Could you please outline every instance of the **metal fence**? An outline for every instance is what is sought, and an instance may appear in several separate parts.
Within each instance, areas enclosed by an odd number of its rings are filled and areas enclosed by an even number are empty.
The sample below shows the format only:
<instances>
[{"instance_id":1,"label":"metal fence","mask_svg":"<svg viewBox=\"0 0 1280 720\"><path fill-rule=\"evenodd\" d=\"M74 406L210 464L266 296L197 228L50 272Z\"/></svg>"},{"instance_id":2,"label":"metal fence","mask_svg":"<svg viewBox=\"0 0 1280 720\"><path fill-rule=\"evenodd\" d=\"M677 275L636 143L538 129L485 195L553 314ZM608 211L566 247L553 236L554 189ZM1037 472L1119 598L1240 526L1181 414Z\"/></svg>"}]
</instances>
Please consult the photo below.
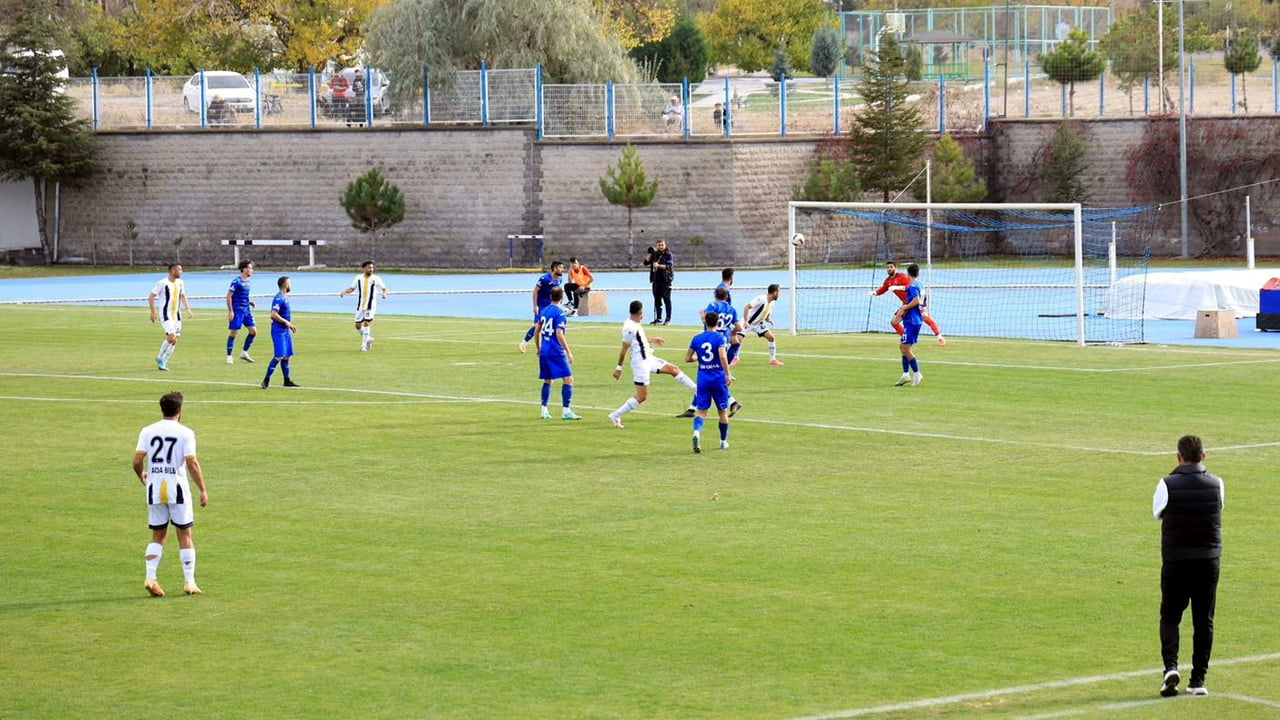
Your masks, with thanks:
<instances>
[{"instance_id":1,"label":"metal fence","mask_svg":"<svg viewBox=\"0 0 1280 720\"><path fill-rule=\"evenodd\" d=\"M279 127L346 127L526 124L537 128L541 138L659 138L703 139L843 134L862 105L857 77L786 79L782 82L760 77L710 78L699 84L543 84L540 69L483 69L437 78L427 72L397 92L391 79L371 68L356 89L329 73L199 73L186 77L155 76L71 79L66 92L97 129L255 129ZM977 79L939 77L912 83L908 101L920 109L926 131L981 132L992 118L1120 117L1175 113L1178 107L1177 65L1163 73L1163 92L1157 76L1110 70L1067 85L1053 81L1037 61L1004 64L987 58ZM1187 57L1187 111L1193 115L1280 115L1280 61L1266 56L1254 71L1231 74L1220 51Z\"/></svg>"}]
</instances>

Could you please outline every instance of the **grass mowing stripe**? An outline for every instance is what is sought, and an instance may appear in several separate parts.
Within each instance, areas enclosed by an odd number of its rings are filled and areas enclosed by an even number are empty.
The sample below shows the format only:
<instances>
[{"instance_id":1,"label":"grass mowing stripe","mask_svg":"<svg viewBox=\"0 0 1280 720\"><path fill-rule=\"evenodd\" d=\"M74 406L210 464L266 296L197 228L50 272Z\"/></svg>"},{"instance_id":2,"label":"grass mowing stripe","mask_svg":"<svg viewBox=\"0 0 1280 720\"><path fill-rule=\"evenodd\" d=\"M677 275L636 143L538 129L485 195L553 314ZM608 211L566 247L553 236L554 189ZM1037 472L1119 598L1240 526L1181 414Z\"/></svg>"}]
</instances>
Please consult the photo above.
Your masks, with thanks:
<instances>
[{"instance_id":1,"label":"grass mowing stripe","mask_svg":"<svg viewBox=\"0 0 1280 720\"><path fill-rule=\"evenodd\" d=\"M1088 714L1121 710L1151 705L1171 700L1167 698L1155 698L1151 699L1110 703L1070 709L1041 714L1027 716L1023 716L1018 720L1055 720L1059 718L1074 717ZM1186 697L1181 699L1190 699Z\"/></svg>"}]
</instances>

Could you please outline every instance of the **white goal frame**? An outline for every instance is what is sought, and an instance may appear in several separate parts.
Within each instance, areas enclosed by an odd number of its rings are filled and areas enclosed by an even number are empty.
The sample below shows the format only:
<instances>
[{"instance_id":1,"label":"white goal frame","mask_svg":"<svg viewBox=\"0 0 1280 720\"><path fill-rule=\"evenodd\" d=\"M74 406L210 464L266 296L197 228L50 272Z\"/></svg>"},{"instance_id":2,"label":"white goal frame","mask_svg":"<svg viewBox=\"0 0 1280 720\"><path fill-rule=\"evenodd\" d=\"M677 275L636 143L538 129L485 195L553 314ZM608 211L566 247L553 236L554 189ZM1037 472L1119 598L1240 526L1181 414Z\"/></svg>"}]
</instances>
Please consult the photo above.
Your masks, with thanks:
<instances>
[{"instance_id":1,"label":"white goal frame","mask_svg":"<svg viewBox=\"0 0 1280 720\"><path fill-rule=\"evenodd\" d=\"M1077 333L1076 344L1081 347L1086 346L1086 337L1083 250L1083 216L1081 203L933 203L835 202L789 201L788 206L788 228L787 239L789 278L791 295L790 310L790 331L793 336L798 334L798 308L796 254L797 246L790 241L796 235L796 213L798 209L906 210L924 210L926 215L926 230L925 287L928 288L932 265L932 210L976 211L999 210L1069 211L1073 212L1074 256Z\"/></svg>"}]
</instances>

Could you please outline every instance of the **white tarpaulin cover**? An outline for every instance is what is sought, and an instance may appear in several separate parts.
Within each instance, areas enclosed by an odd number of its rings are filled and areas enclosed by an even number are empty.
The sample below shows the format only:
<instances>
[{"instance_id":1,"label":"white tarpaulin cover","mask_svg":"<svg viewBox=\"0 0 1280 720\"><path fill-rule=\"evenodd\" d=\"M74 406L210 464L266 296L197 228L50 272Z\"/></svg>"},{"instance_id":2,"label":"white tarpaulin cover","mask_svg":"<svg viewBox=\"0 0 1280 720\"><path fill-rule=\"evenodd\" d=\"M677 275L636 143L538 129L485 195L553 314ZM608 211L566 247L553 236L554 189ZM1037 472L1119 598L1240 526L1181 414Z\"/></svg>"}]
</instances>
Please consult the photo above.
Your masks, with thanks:
<instances>
[{"instance_id":1,"label":"white tarpaulin cover","mask_svg":"<svg viewBox=\"0 0 1280 720\"><path fill-rule=\"evenodd\" d=\"M1259 289L1279 273L1275 270L1205 270L1184 272L1154 272L1123 279L1107 292L1105 300L1105 312L1108 317L1119 319L1158 319L1194 320L1198 310L1231 309L1237 318L1256 316L1259 308ZM1124 286L1145 283L1145 300L1138 304L1144 293L1133 292L1134 288Z\"/></svg>"}]
</instances>

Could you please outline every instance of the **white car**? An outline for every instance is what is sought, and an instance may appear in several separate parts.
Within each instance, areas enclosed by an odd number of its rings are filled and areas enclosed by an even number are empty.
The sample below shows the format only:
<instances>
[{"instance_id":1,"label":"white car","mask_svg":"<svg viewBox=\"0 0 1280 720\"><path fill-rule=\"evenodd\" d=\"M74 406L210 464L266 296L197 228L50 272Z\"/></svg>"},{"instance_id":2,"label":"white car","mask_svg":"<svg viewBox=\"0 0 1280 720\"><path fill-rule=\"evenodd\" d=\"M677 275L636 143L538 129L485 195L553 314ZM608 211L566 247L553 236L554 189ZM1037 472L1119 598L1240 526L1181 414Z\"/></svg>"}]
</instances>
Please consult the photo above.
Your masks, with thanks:
<instances>
[{"instance_id":1,"label":"white car","mask_svg":"<svg viewBox=\"0 0 1280 720\"><path fill-rule=\"evenodd\" d=\"M207 71L203 74L205 82L204 103L206 109L216 95L220 97L237 113L253 116L256 106L256 93L251 83L240 73L228 71ZM183 104L186 111L197 114L201 105L201 73L196 73L183 85Z\"/></svg>"}]
</instances>

